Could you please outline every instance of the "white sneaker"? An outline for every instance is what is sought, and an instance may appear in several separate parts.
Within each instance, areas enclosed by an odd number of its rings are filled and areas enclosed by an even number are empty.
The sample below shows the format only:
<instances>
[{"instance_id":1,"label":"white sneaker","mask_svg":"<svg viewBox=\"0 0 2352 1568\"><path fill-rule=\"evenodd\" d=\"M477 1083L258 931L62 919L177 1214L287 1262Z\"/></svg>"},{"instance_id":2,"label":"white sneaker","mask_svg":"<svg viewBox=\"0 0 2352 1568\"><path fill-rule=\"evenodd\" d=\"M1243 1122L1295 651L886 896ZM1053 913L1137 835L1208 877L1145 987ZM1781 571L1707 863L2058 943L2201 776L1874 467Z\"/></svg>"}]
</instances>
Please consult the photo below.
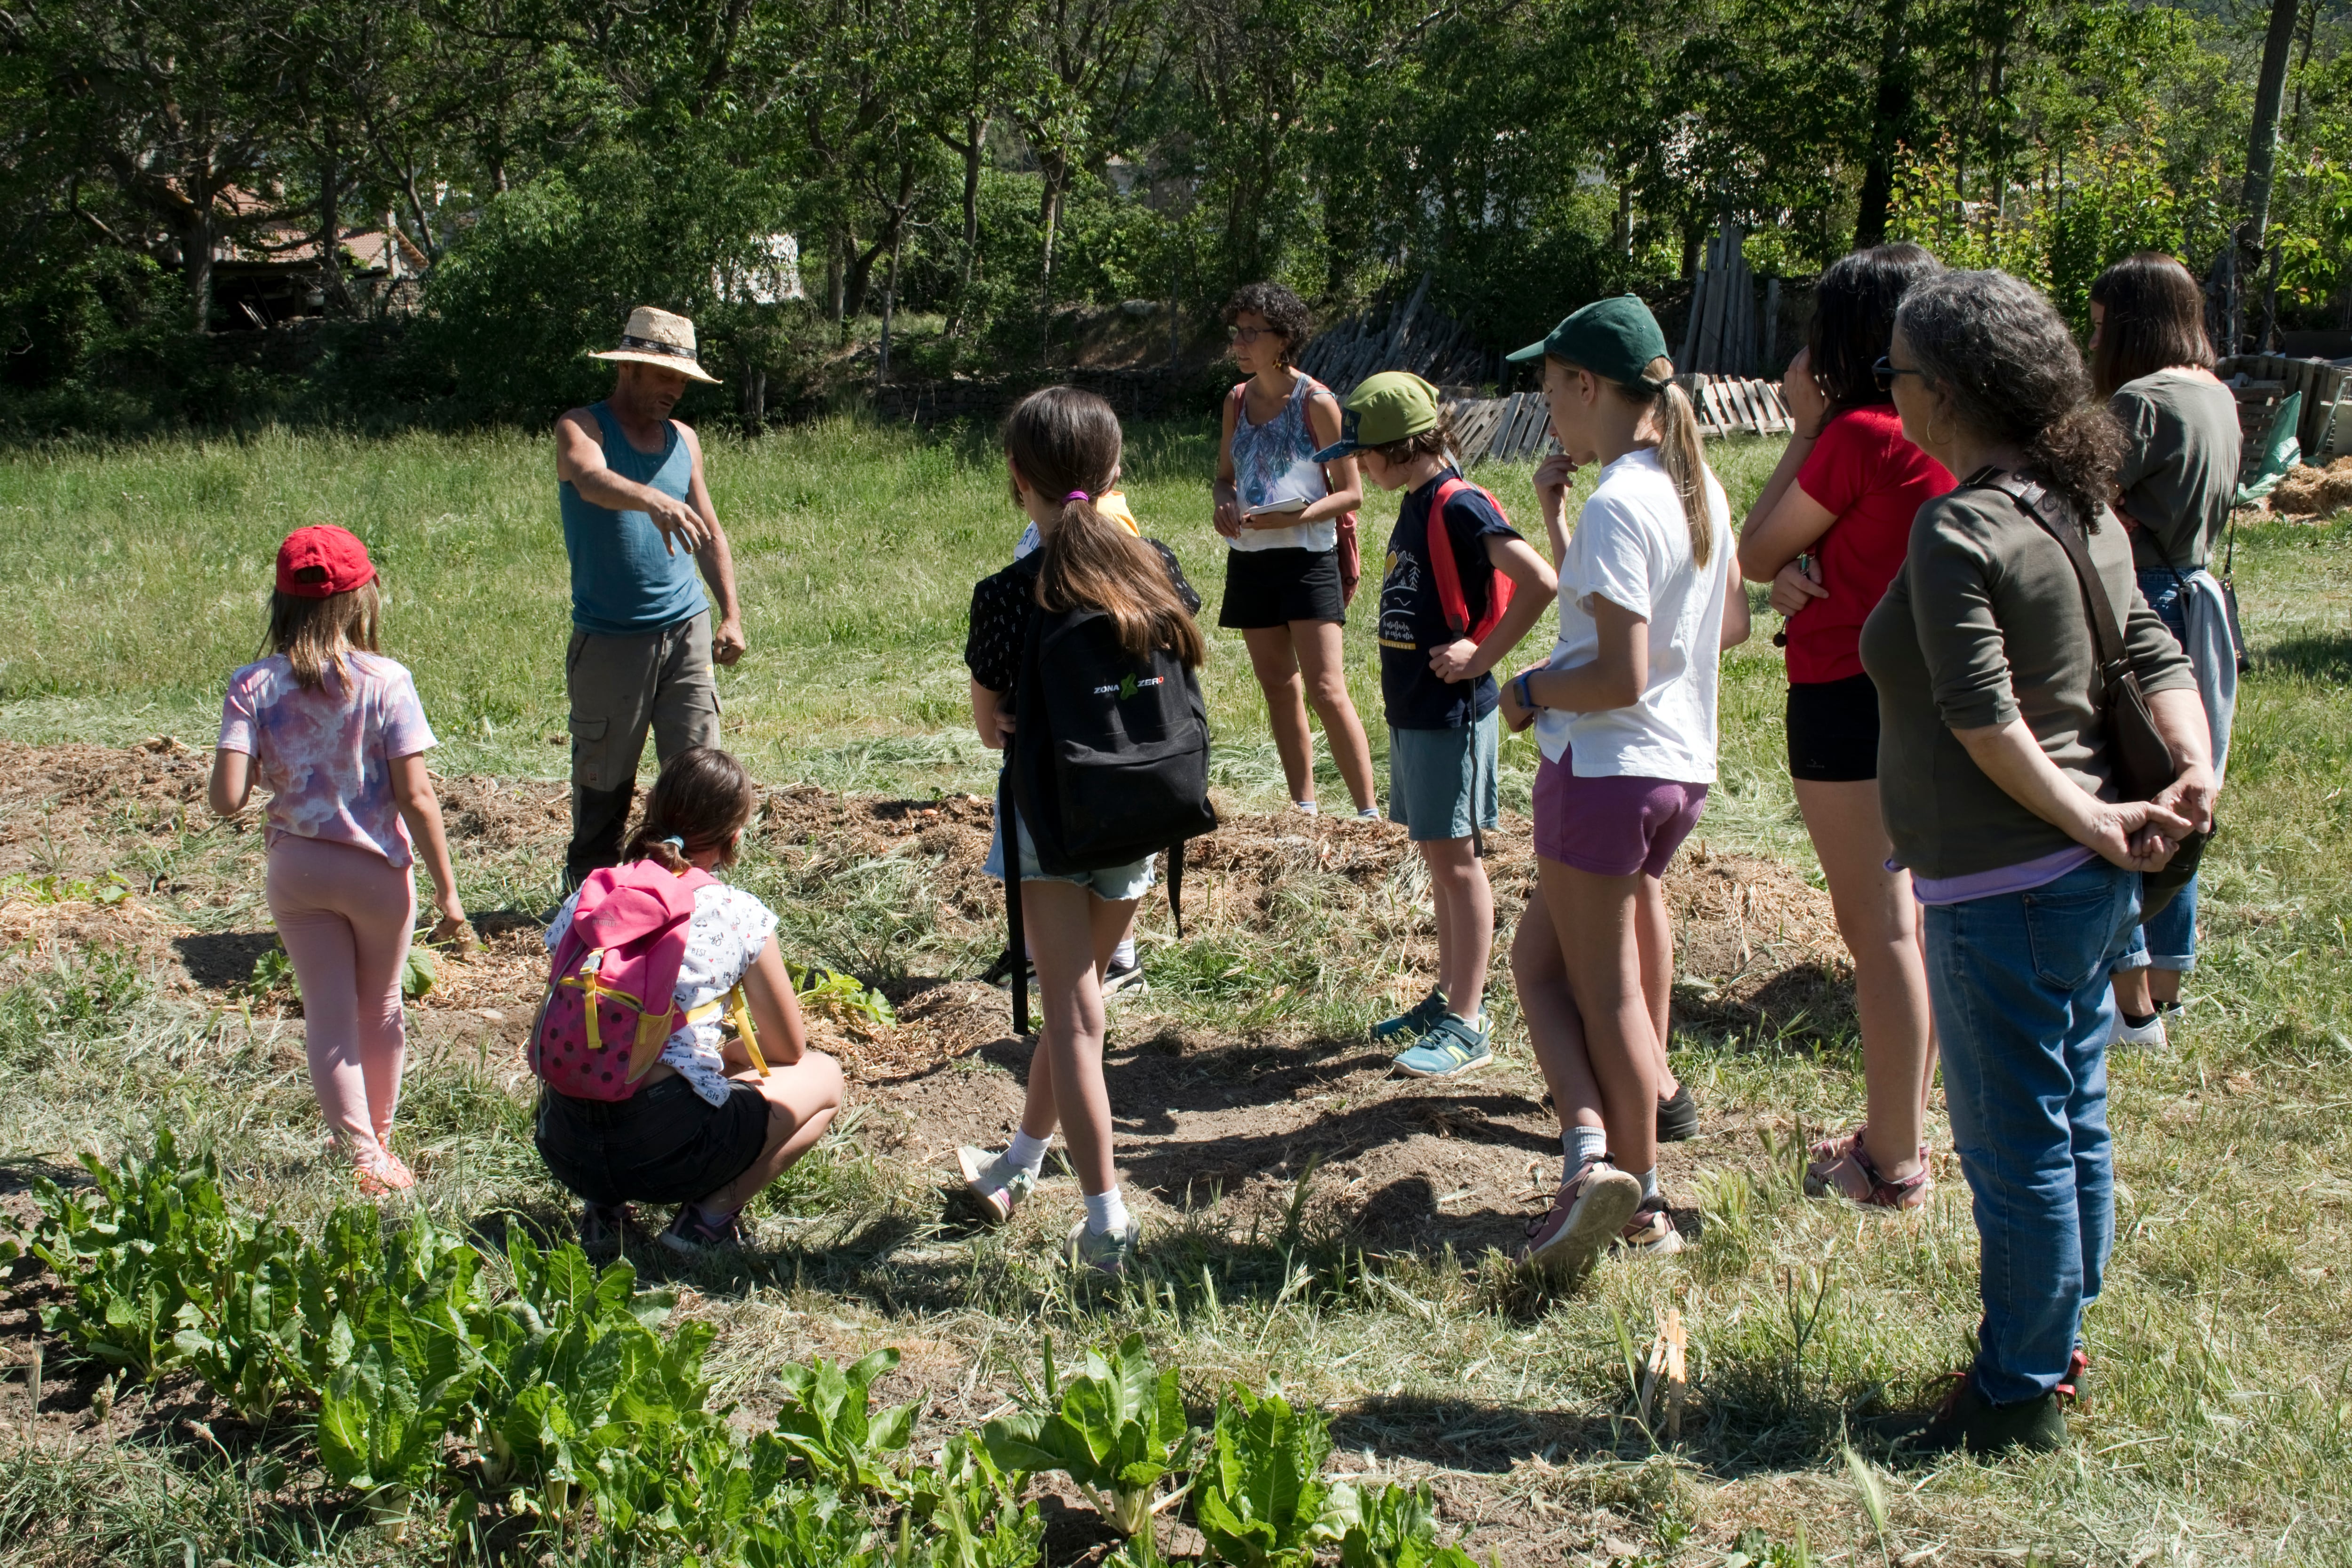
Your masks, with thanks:
<instances>
[{"instance_id":1,"label":"white sneaker","mask_svg":"<svg viewBox=\"0 0 2352 1568\"><path fill-rule=\"evenodd\" d=\"M2116 1011L2109 1042L2110 1047L2122 1046L2154 1051L2167 1048L2168 1042L2161 1012L2137 1027L2127 1025L2119 1007Z\"/></svg>"}]
</instances>

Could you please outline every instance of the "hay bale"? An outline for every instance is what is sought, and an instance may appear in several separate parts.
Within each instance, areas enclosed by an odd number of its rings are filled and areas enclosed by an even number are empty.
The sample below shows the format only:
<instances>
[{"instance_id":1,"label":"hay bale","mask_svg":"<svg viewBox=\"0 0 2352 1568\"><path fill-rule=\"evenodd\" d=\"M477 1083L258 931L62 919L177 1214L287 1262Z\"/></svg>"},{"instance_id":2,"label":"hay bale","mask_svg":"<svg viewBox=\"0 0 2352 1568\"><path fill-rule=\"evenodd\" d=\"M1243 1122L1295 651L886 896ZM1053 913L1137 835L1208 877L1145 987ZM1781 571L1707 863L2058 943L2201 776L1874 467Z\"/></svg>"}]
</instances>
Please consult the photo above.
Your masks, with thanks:
<instances>
[{"instance_id":1,"label":"hay bale","mask_svg":"<svg viewBox=\"0 0 2352 1568\"><path fill-rule=\"evenodd\" d=\"M2338 459L2325 469L2301 465L2282 478L2270 498L2273 511L2283 515L2321 517L2352 507L2352 456Z\"/></svg>"}]
</instances>

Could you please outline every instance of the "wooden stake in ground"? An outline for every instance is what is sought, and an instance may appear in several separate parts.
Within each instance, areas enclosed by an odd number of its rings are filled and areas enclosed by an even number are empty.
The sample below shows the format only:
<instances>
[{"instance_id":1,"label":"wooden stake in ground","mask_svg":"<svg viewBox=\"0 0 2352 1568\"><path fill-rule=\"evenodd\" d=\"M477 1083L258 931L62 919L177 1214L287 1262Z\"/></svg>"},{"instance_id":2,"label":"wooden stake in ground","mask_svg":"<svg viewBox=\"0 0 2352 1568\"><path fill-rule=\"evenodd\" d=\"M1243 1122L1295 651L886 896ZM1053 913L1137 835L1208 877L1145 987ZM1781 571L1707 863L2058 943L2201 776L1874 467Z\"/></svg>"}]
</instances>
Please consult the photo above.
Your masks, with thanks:
<instances>
[{"instance_id":1,"label":"wooden stake in ground","mask_svg":"<svg viewBox=\"0 0 2352 1568\"><path fill-rule=\"evenodd\" d=\"M1683 1409L1687 1397L1686 1334L1680 1309L1668 1307L1662 1317L1659 1332L1649 1346L1638 1404L1639 1417L1648 1426L1654 1403L1663 1388L1663 1402L1659 1402L1664 1434L1669 1440L1679 1439Z\"/></svg>"}]
</instances>

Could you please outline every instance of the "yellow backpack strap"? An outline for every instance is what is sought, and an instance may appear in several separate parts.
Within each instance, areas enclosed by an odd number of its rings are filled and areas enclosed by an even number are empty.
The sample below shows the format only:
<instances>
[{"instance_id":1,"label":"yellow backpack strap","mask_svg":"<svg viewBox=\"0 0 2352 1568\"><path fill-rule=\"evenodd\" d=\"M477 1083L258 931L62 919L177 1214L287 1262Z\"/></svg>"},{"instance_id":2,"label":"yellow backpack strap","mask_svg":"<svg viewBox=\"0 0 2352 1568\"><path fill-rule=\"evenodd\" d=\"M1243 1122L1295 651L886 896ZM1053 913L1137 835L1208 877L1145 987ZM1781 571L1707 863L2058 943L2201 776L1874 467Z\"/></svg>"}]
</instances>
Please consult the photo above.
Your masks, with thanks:
<instances>
[{"instance_id":1,"label":"yellow backpack strap","mask_svg":"<svg viewBox=\"0 0 2352 1568\"><path fill-rule=\"evenodd\" d=\"M739 1037L761 1078L768 1076L769 1068L761 1051L742 984L739 980L727 995L729 1015L735 1026Z\"/></svg>"},{"instance_id":2,"label":"yellow backpack strap","mask_svg":"<svg viewBox=\"0 0 2352 1568\"><path fill-rule=\"evenodd\" d=\"M598 1010L601 977L599 973L604 949L593 949L582 966L581 973L586 977L581 983L584 993L585 1031L588 1049L592 1052L600 1051L603 1047Z\"/></svg>"}]
</instances>

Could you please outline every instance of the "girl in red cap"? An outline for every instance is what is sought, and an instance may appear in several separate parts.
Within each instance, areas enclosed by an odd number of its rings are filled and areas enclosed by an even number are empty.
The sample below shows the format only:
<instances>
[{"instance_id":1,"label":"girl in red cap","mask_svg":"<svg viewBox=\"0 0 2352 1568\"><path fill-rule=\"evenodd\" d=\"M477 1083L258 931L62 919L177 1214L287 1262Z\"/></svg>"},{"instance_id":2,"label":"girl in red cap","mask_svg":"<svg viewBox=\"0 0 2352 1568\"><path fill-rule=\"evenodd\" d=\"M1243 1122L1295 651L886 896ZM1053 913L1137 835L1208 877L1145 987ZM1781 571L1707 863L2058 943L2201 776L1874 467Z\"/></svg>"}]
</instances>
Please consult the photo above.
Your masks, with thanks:
<instances>
[{"instance_id":1,"label":"girl in red cap","mask_svg":"<svg viewBox=\"0 0 2352 1568\"><path fill-rule=\"evenodd\" d=\"M406 1047L400 984L416 911L411 868L419 845L436 889L436 941L470 939L424 752L436 744L405 667L376 652L380 605L374 569L361 541L342 528L320 524L295 531L279 548L264 658L237 670L229 683L208 798L223 816L241 812L250 796L256 763L271 794L267 811L267 900L300 986L312 1086L336 1145L352 1160L363 1193L408 1188L415 1178L388 1144Z\"/></svg>"}]
</instances>

